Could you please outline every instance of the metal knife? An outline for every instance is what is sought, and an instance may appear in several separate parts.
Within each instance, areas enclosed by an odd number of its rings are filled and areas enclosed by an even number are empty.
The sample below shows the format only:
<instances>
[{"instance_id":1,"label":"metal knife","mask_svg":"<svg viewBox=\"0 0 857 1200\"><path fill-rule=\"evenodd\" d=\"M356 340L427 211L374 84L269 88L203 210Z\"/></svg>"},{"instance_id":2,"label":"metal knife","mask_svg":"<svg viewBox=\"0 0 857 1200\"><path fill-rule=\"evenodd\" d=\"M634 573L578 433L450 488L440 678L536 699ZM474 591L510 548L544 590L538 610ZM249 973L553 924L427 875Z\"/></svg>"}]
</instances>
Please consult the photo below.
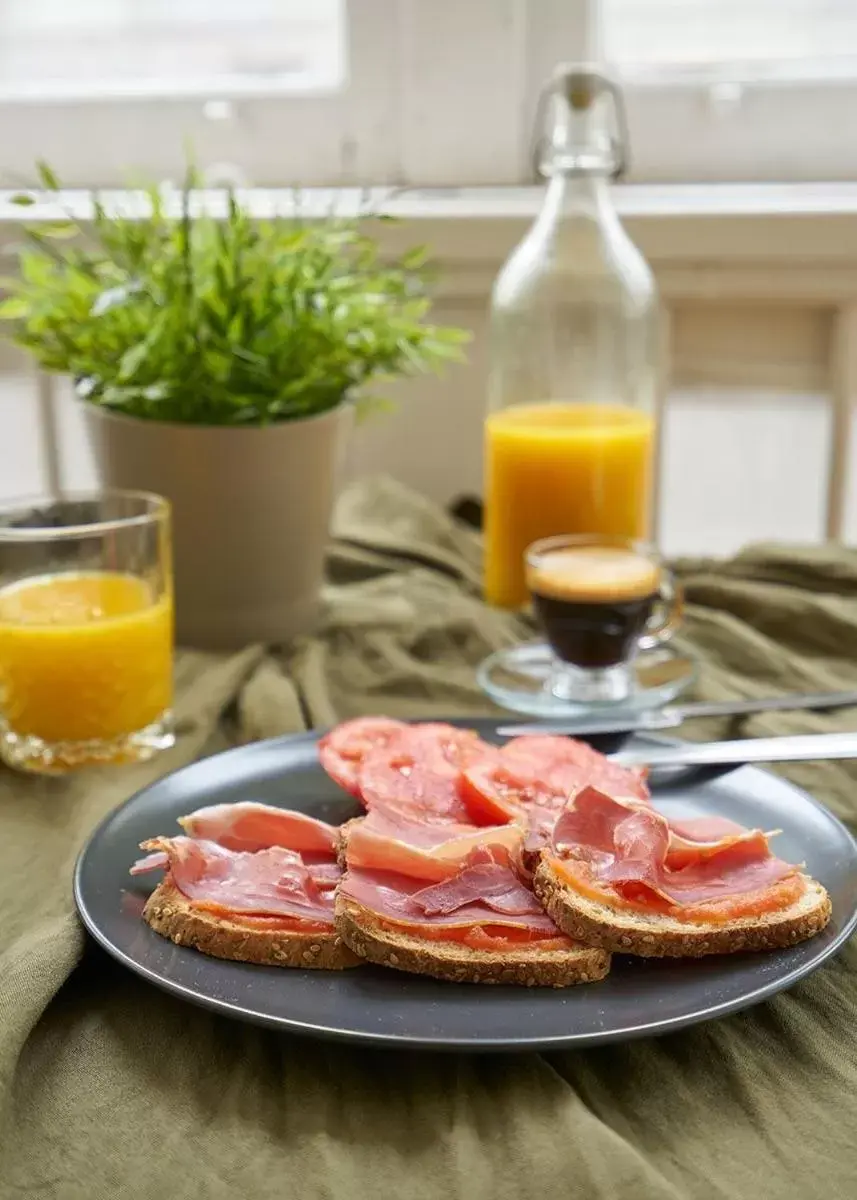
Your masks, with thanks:
<instances>
[{"instance_id":1,"label":"metal knife","mask_svg":"<svg viewBox=\"0 0 857 1200\"><path fill-rule=\"evenodd\" d=\"M784 761L814 761L857 758L857 732L785 736L705 743L685 743L677 745L655 745L629 748L609 756L612 760L624 765L677 766L786 762Z\"/></svg>"},{"instance_id":2,"label":"metal knife","mask_svg":"<svg viewBox=\"0 0 857 1200\"><path fill-rule=\"evenodd\" d=\"M825 693L795 693L766 698L715 702L694 702L638 712L582 718L578 720L537 721L527 724L499 726L497 734L507 737L534 734L552 734L585 735L592 734L654 731L678 727L685 721L694 717L746 715L772 711L821 709L857 705L857 690Z\"/></svg>"}]
</instances>

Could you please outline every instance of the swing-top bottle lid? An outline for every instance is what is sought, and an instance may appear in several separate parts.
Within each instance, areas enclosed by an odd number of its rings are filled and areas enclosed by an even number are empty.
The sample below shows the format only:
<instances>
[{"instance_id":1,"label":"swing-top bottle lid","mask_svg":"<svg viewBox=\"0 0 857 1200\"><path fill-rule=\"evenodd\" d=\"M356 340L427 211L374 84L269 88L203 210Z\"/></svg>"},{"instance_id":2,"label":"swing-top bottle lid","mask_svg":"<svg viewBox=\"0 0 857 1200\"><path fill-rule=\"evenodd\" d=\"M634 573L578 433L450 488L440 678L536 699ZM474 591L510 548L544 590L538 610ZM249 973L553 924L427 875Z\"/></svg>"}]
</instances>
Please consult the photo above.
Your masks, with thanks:
<instances>
[{"instance_id":1,"label":"swing-top bottle lid","mask_svg":"<svg viewBox=\"0 0 857 1200\"><path fill-rule=\"evenodd\" d=\"M586 63L566 63L558 65L538 98L533 164L537 174L547 177L559 172L566 174L603 174L615 179L627 172L629 154L627 124L622 92L617 83L600 66Z\"/></svg>"}]
</instances>

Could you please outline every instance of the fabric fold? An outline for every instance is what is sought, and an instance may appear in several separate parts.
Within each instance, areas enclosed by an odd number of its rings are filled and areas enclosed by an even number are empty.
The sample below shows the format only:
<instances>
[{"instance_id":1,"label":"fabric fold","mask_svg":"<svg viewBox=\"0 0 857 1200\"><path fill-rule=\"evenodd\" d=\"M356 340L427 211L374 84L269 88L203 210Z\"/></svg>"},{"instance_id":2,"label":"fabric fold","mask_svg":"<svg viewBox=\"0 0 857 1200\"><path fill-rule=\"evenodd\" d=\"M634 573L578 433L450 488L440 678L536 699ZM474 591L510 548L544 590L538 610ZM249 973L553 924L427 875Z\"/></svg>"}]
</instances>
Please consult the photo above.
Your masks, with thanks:
<instances>
[{"instance_id":1,"label":"fabric fold","mask_svg":"<svg viewBox=\"0 0 857 1200\"><path fill-rule=\"evenodd\" d=\"M438 507L391 480L366 480L344 492L336 514L324 611L317 633L295 646L225 657L184 652L177 659L179 739L176 749L147 764L50 781L0 771L0 1197L35 1195L51 1200L218 1200L236 1197L340 1200L406 1194L413 1200L525 1200L565 1194L595 1200L829 1200L851 1194L857 1173L857 1150L847 1132L857 1124L857 945L849 944L838 958L792 991L745 1013L661 1039L568 1054L483 1057L380 1053L283 1036L217 1017L169 997L85 945L72 905L71 874L76 852L97 822L128 795L169 770L231 745L365 713L411 718L491 715L473 671L485 654L536 635L528 617L486 609L479 599L480 540ZM701 661L697 698L720 699L794 690L857 687L857 553L844 548L763 546L748 549L727 563L687 559L678 565L689 603L680 643ZM854 729L857 709L822 713L780 713L688 725L681 733L696 737ZM783 771L857 828L856 764L796 764Z\"/></svg>"}]
</instances>

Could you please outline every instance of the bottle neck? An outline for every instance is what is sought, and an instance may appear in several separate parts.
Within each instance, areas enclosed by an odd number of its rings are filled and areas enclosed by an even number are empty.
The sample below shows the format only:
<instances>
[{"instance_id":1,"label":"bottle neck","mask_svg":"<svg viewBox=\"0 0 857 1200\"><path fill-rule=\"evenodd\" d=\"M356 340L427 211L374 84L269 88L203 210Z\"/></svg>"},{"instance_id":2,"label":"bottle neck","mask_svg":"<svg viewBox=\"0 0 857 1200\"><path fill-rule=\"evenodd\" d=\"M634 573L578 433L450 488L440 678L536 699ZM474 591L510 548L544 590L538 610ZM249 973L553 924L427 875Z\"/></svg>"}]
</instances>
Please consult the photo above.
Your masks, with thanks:
<instances>
[{"instance_id":1,"label":"bottle neck","mask_svg":"<svg viewBox=\"0 0 857 1200\"><path fill-rule=\"evenodd\" d=\"M548 220L555 221L567 214L588 216L596 220L603 220L615 215L610 189L608 175L599 173L568 173L557 170L551 177L547 189L542 214Z\"/></svg>"}]
</instances>

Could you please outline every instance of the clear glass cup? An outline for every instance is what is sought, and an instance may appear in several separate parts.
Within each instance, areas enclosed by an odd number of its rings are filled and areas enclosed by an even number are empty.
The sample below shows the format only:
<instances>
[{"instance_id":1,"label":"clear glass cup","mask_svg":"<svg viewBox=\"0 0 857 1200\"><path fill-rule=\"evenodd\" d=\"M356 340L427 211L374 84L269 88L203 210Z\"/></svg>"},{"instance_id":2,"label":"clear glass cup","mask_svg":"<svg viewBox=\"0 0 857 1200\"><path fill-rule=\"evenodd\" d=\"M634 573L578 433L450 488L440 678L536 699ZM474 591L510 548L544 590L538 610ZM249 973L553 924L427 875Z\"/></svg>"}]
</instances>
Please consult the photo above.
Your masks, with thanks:
<instances>
[{"instance_id":1,"label":"clear glass cup","mask_svg":"<svg viewBox=\"0 0 857 1200\"><path fill-rule=\"evenodd\" d=\"M31 771L60 772L92 764L138 761L172 745L173 599L169 504L162 497L140 492L111 491L42 501L22 501L0 508L0 756L10 766Z\"/></svg>"},{"instance_id":2,"label":"clear glass cup","mask_svg":"<svg viewBox=\"0 0 857 1200\"><path fill-rule=\"evenodd\" d=\"M632 695L634 686L633 663L640 652L658 647L674 634L682 618L683 592L652 546L636 540L592 534L556 536L540 539L527 548L525 559L526 580L533 606L555 658L549 685L552 694L562 700L581 704L626 702Z\"/></svg>"}]
</instances>

